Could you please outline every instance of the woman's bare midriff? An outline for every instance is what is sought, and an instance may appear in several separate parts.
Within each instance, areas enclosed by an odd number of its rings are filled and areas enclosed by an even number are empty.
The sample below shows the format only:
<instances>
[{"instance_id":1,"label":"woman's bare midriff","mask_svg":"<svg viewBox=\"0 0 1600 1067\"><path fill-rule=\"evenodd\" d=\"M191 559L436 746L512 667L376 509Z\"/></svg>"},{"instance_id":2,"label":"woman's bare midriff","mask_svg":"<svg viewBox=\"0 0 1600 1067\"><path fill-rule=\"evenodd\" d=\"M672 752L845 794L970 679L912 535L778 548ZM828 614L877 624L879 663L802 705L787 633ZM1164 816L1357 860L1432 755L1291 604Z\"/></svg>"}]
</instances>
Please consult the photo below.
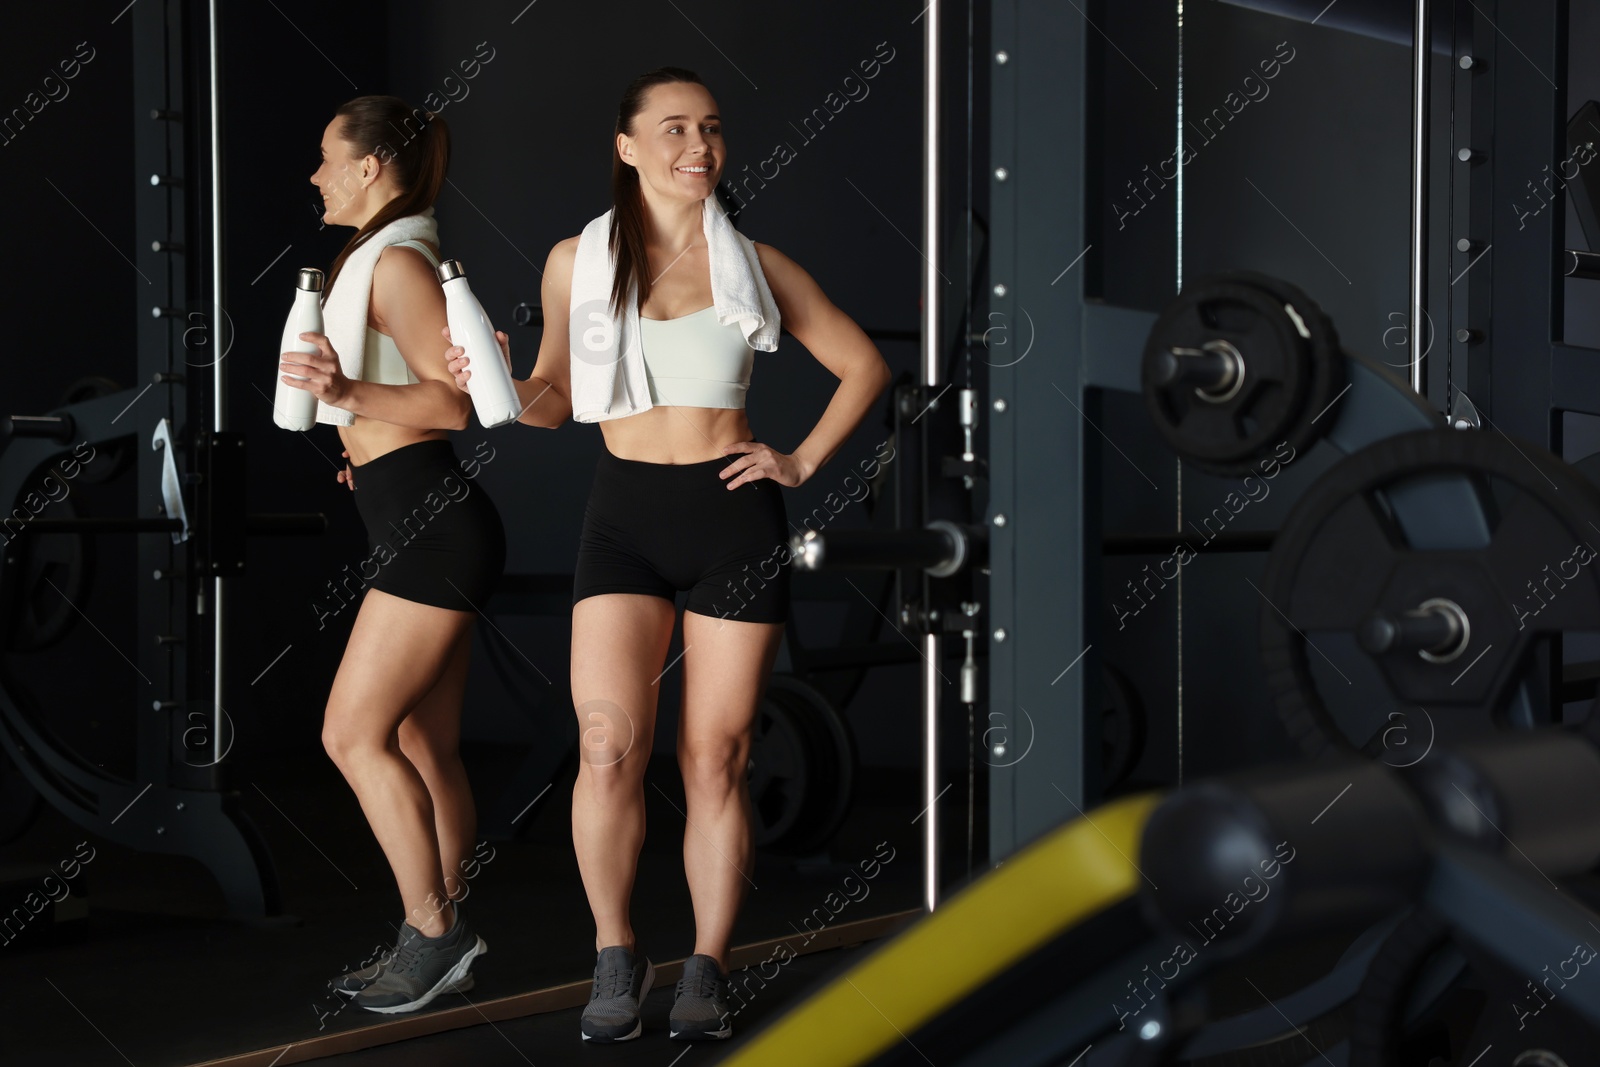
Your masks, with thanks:
<instances>
[{"instance_id":1,"label":"woman's bare midriff","mask_svg":"<svg viewBox=\"0 0 1600 1067\"><path fill-rule=\"evenodd\" d=\"M353 425L337 429L352 466L362 465L400 447L424 440L448 439L446 430L421 430L357 416Z\"/></svg>"},{"instance_id":2,"label":"woman's bare midriff","mask_svg":"<svg viewBox=\"0 0 1600 1067\"><path fill-rule=\"evenodd\" d=\"M723 446L752 439L746 411L741 408L713 408L658 405L640 413L599 423L607 450L618 458L664 464L693 464L721 458L734 462L738 454L723 454Z\"/></svg>"}]
</instances>

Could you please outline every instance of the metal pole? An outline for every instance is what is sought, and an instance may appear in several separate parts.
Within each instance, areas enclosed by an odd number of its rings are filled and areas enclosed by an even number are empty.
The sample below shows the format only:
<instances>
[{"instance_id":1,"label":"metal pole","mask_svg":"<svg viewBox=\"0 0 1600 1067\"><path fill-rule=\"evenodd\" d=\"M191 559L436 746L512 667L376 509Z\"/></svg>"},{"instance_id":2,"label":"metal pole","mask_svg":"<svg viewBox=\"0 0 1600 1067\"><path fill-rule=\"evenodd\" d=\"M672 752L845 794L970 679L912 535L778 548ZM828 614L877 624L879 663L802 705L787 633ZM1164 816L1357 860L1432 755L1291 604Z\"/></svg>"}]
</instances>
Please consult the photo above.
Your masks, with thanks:
<instances>
[{"instance_id":1,"label":"metal pole","mask_svg":"<svg viewBox=\"0 0 1600 1067\"><path fill-rule=\"evenodd\" d=\"M940 0L931 0L924 13L925 73L924 77L923 244L925 266L922 289L922 379L931 396L940 379L941 293L937 260L940 254L940 78L939 47L942 10ZM941 643L936 633L927 633L922 640L925 665L921 681L922 726L922 768L924 868L924 906L929 913L937 906L939 885L939 820L937 808L939 762L938 723L940 700L937 669Z\"/></svg>"},{"instance_id":2,"label":"metal pole","mask_svg":"<svg viewBox=\"0 0 1600 1067\"><path fill-rule=\"evenodd\" d=\"M1410 378L1412 388L1420 395L1426 396L1426 380L1424 372L1425 349L1423 340L1424 304L1426 297L1426 241L1428 201L1428 128L1430 39L1428 0L1416 0L1413 65L1413 143L1411 245L1411 309L1409 343L1411 357Z\"/></svg>"},{"instance_id":3,"label":"metal pole","mask_svg":"<svg viewBox=\"0 0 1600 1067\"><path fill-rule=\"evenodd\" d=\"M224 306L223 261L223 189L221 127L220 49L217 0L208 0L209 53L211 221L213 310L212 342L223 347L228 340L222 335L228 319ZM226 752L223 741L224 695L224 585L220 574L212 580L213 674L213 724L212 728L213 766ZM222 431L226 424L226 382L225 359L217 358L213 364L213 394L212 431Z\"/></svg>"}]
</instances>

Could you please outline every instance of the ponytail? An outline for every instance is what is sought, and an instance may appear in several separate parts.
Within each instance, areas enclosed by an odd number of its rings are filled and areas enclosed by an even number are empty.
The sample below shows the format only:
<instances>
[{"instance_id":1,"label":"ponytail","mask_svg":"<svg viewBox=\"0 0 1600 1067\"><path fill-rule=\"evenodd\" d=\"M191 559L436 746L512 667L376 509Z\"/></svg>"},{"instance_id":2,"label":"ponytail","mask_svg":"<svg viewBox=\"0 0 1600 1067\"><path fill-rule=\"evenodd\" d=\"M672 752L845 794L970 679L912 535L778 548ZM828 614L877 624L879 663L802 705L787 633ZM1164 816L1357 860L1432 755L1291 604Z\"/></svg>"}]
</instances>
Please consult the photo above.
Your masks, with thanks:
<instances>
[{"instance_id":1,"label":"ponytail","mask_svg":"<svg viewBox=\"0 0 1600 1067\"><path fill-rule=\"evenodd\" d=\"M387 203L353 235L336 258L323 289L324 304L347 258L376 232L399 218L419 214L433 206L446 180L450 155L450 129L436 113L410 107L395 96L370 95L352 99L336 110L336 118L343 119L339 136L354 147L359 158L375 154L383 166L392 167L400 194Z\"/></svg>"}]
</instances>

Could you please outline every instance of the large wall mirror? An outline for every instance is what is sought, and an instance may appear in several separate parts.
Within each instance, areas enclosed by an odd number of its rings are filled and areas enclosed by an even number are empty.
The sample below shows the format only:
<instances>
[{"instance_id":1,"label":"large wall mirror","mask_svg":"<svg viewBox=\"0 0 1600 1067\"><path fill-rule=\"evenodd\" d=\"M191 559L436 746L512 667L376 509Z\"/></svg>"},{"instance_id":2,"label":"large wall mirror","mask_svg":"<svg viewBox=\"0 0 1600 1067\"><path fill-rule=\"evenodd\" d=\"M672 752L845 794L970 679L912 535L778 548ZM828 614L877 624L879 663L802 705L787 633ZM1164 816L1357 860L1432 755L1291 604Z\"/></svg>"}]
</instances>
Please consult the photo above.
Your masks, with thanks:
<instances>
[{"instance_id":1,"label":"large wall mirror","mask_svg":"<svg viewBox=\"0 0 1600 1067\"><path fill-rule=\"evenodd\" d=\"M474 967L475 986L408 1015L364 1012L326 984L394 942L405 911L369 816L325 748L324 713L362 601L368 547L333 427L291 432L273 424L274 365L301 267L328 271L354 229L327 223L314 175L325 130L343 102L390 93L449 124L449 175L434 205L441 256L462 260L489 319L509 335L513 373L529 375L542 337L541 278L551 248L610 207L613 128L623 90L635 75L669 63L697 71L718 102L727 150L721 197L739 232L783 251L870 335L895 374L916 368L918 308L922 37L915 4L824 3L783 9L709 0L686 3L239 4L207 4L146 0L34 10L6 36L0 178L16 211L11 313L16 348L0 414L41 417L84 401L133 437L19 468L27 443L68 441L87 424L22 424L0 454L9 481L3 670L8 745L36 774L0 756L0 1059L76 1063L296 1062L330 1035L353 1035L340 1048L383 1042L370 1028L414 1026L418 1016L499 1003L486 1018L556 1005L509 999L558 989L561 1007L583 1003L594 965L594 927L572 841L572 793L587 739L570 691L572 570L602 441L596 426L484 428L475 420L449 437L505 520L506 576L475 609L459 734L477 819L462 871L463 911L491 950ZM750 766L755 849L732 942L760 954L871 939L919 907L917 649L889 620L890 576L795 575L792 609L757 717ZM662 659L659 711L642 788L647 828L631 912L639 943L659 965L696 951L684 850L698 847L676 759L684 679L681 624ZM886 521L885 473L897 450L885 395L815 477L785 493L791 531L866 529ZM756 357L747 411L757 439L793 450L819 420L839 383L792 335ZM950 876L983 864L982 819L948 823ZM221 613L221 681L194 637ZM185 500L205 485L209 509L175 515L163 476ZM226 514L202 558L188 543ZM201 210L216 177L223 195L216 220ZM217 130L207 123L214 47Z\"/></svg>"}]
</instances>

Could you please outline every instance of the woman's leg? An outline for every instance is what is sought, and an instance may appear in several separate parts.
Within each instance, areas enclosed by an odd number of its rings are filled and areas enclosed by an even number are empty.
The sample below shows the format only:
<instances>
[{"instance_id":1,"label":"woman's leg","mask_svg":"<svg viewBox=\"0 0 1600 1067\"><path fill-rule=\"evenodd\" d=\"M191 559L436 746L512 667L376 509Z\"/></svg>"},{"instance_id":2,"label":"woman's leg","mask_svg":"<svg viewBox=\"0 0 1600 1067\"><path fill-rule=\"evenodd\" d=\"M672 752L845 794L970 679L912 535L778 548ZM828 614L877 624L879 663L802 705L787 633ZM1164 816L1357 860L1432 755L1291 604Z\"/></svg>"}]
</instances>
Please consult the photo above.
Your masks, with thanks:
<instances>
[{"instance_id":1,"label":"woman's leg","mask_svg":"<svg viewBox=\"0 0 1600 1067\"><path fill-rule=\"evenodd\" d=\"M684 694L678 741L678 755L685 787L687 823L684 844L685 869L697 925L695 953L712 957L726 975L728 950L734 922L751 870L750 802L747 775L751 734L758 703L783 634L784 624L731 621L684 611Z\"/></svg>"},{"instance_id":2,"label":"woman's leg","mask_svg":"<svg viewBox=\"0 0 1600 1067\"><path fill-rule=\"evenodd\" d=\"M396 878L408 921L426 936L438 937L452 924L431 902L443 899L444 888L432 799L418 769L399 751L399 724L445 672L461 632L469 626L473 614L418 604L372 589L366 592L328 700L323 735L324 746L351 786Z\"/></svg>"},{"instance_id":3,"label":"woman's leg","mask_svg":"<svg viewBox=\"0 0 1600 1067\"><path fill-rule=\"evenodd\" d=\"M462 874L473 851L476 827L474 799L459 751L460 727L473 633L471 625L461 631L442 676L399 724L398 737L401 753L414 765L421 776L432 801L435 827L445 888L452 900L464 900L468 890Z\"/></svg>"},{"instance_id":4,"label":"woman's leg","mask_svg":"<svg viewBox=\"0 0 1600 1067\"><path fill-rule=\"evenodd\" d=\"M579 762L572 807L573 846L596 925L596 951L615 945L635 949L628 907L645 830L643 779L652 746L659 682L673 628L675 609L672 600L652 595L611 593L585 597L573 606L571 683L579 733Z\"/></svg>"}]
</instances>

